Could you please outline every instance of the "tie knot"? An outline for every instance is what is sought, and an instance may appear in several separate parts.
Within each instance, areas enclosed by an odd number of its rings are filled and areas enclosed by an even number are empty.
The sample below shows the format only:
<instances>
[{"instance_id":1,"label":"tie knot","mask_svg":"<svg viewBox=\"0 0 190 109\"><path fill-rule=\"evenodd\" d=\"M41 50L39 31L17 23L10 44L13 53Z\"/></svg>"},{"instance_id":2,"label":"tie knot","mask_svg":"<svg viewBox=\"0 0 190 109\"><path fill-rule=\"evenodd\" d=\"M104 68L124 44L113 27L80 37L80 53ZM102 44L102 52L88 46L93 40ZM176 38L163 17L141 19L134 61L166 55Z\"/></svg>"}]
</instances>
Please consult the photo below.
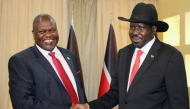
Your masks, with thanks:
<instances>
[{"instance_id":1,"label":"tie knot","mask_svg":"<svg viewBox=\"0 0 190 109\"><path fill-rule=\"evenodd\" d=\"M138 56L140 57L143 52L144 51L138 50L137 55Z\"/></svg>"},{"instance_id":2,"label":"tie knot","mask_svg":"<svg viewBox=\"0 0 190 109\"><path fill-rule=\"evenodd\" d=\"M49 52L49 55L53 57L54 57L55 52Z\"/></svg>"}]
</instances>

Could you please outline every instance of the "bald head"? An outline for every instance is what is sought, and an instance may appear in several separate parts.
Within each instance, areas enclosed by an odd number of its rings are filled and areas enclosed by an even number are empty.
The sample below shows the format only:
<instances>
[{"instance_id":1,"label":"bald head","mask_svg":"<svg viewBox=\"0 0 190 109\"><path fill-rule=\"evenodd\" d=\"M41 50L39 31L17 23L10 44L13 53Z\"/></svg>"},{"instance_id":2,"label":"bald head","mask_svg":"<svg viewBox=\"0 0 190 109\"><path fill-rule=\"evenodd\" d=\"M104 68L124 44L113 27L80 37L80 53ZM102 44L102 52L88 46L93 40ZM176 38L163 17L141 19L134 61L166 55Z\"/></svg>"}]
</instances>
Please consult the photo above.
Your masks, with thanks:
<instances>
[{"instance_id":1,"label":"bald head","mask_svg":"<svg viewBox=\"0 0 190 109\"><path fill-rule=\"evenodd\" d=\"M38 27L39 23L40 23L44 20L49 20L52 24L53 26L57 28L56 25L56 23L54 19L52 19L54 18L47 14L40 14L37 16L36 17L33 22L33 31L35 31Z\"/></svg>"}]
</instances>

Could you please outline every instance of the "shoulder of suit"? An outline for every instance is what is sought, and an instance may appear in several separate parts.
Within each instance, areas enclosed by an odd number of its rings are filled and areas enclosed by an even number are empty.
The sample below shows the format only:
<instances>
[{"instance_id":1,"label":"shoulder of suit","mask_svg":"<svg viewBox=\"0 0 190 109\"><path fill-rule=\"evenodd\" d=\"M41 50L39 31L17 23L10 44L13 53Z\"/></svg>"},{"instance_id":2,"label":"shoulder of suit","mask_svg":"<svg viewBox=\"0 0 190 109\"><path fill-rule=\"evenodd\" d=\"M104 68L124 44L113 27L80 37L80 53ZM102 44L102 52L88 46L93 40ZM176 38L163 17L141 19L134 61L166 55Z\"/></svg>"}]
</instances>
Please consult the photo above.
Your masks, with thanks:
<instances>
[{"instance_id":1,"label":"shoulder of suit","mask_svg":"<svg viewBox=\"0 0 190 109\"><path fill-rule=\"evenodd\" d=\"M161 49L162 49L172 52L177 52L175 51L179 52L180 52L180 51L176 49L176 48L169 44L162 42L161 43Z\"/></svg>"},{"instance_id":2,"label":"shoulder of suit","mask_svg":"<svg viewBox=\"0 0 190 109\"><path fill-rule=\"evenodd\" d=\"M135 47L134 48L133 44L130 44L120 49L121 51L124 50L134 49Z\"/></svg>"},{"instance_id":3,"label":"shoulder of suit","mask_svg":"<svg viewBox=\"0 0 190 109\"><path fill-rule=\"evenodd\" d=\"M60 47L57 46L57 48L58 48L60 52L65 53L71 55L76 55L74 53L67 49Z\"/></svg>"},{"instance_id":4,"label":"shoulder of suit","mask_svg":"<svg viewBox=\"0 0 190 109\"><path fill-rule=\"evenodd\" d=\"M34 47L32 46L30 47L29 47L25 49L20 51L13 55L27 54L30 52L32 52Z\"/></svg>"},{"instance_id":5,"label":"shoulder of suit","mask_svg":"<svg viewBox=\"0 0 190 109\"><path fill-rule=\"evenodd\" d=\"M70 51L69 50L62 47L58 47L57 45L58 50L61 51L68 52L72 52Z\"/></svg>"},{"instance_id":6,"label":"shoulder of suit","mask_svg":"<svg viewBox=\"0 0 190 109\"><path fill-rule=\"evenodd\" d=\"M26 58L30 59L30 55L33 54L33 50L34 46L30 46L32 47L29 47L23 50L18 52L11 56L11 57L20 58Z\"/></svg>"}]
</instances>

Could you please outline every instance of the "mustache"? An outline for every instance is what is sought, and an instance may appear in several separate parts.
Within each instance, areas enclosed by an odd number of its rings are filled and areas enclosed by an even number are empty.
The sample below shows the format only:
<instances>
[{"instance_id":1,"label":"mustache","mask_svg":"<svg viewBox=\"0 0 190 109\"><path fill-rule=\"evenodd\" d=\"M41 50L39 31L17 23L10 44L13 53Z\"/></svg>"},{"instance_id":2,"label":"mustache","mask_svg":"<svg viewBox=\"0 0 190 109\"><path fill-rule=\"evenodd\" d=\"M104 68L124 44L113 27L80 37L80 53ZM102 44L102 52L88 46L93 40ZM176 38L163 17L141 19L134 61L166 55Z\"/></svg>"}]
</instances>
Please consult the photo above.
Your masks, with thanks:
<instances>
[{"instance_id":1,"label":"mustache","mask_svg":"<svg viewBox=\"0 0 190 109\"><path fill-rule=\"evenodd\" d=\"M138 38L142 38L142 36L140 35L132 35L131 38L138 37Z\"/></svg>"}]
</instances>

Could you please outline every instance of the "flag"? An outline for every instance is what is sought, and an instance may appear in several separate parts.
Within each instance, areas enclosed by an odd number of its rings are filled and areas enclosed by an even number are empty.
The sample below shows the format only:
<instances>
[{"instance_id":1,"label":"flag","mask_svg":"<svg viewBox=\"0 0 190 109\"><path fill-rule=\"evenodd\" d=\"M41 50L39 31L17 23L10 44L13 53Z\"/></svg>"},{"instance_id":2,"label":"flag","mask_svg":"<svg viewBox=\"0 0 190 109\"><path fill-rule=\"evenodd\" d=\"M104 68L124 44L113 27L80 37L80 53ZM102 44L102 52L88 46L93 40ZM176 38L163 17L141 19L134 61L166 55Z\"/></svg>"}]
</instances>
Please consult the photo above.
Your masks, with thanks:
<instances>
[{"instance_id":1,"label":"flag","mask_svg":"<svg viewBox=\"0 0 190 109\"><path fill-rule=\"evenodd\" d=\"M78 47L78 46L75 34L74 30L72 25L71 24L70 28L68 41L67 45L67 49L74 53L77 57L78 64L80 72L79 70L78 74L79 72L78 76L81 82L82 87L85 92L84 85L83 77L82 70L79 56Z\"/></svg>"},{"instance_id":2,"label":"flag","mask_svg":"<svg viewBox=\"0 0 190 109\"><path fill-rule=\"evenodd\" d=\"M115 34L112 24L110 24L109 33L107 42L106 51L103 64L102 71L101 79L99 89L98 98L100 97L110 89L110 86L111 78L113 74L115 69L115 65L117 53L117 47L116 43Z\"/></svg>"}]
</instances>

